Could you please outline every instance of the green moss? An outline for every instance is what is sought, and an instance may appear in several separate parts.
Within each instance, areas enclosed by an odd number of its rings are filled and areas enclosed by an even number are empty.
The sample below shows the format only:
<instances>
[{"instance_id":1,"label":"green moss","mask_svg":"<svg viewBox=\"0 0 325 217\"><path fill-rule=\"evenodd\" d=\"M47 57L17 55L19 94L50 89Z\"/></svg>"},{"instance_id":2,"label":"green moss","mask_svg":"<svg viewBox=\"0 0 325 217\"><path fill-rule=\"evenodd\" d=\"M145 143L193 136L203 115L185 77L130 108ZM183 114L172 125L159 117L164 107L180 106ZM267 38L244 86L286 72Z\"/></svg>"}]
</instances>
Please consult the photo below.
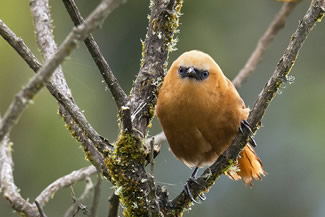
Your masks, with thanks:
<instances>
[{"instance_id":1,"label":"green moss","mask_svg":"<svg viewBox=\"0 0 325 217\"><path fill-rule=\"evenodd\" d=\"M177 34L177 29L179 25L179 18L182 14L180 12L183 4L183 0L177 0L176 3L175 9L172 14L169 14L163 18L155 17L148 16L149 22L151 18L151 26L152 34L157 35L158 38L164 40L163 46L167 49L168 53L174 51L175 49L176 44L178 40L173 38L176 32ZM141 67L145 66L144 65L144 60L147 53L147 49L146 49L144 41L141 40L142 48L142 56L140 64ZM153 1L150 1L150 7L152 8L154 5ZM166 68L167 64L167 60L164 65ZM146 39L147 40L148 38L148 34L147 32ZM161 19L167 19L165 20L159 20Z\"/></svg>"},{"instance_id":2,"label":"green moss","mask_svg":"<svg viewBox=\"0 0 325 217\"><path fill-rule=\"evenodd\" d=\"M141 41L142 48L141 57L142 55L140 63L140 67L141 69L144 65L144 62L146 54L145 49L145 42L143 40L139 40Z\"/></svg>"},{"instance_id":3,"label":"green moss","mask_svg":"<svg viewBox=\"0 0 325 217\"><path fill-rule=\"evenodd\" d=\"M146 127L151 128L152 124L152 120L155 114L155 106L151 104L149 108L149 113L150 121L148 122L148 126Z\"/></svg>"},{"instance_id":4,"label":"green moss","mask_svg":"<svg viewBox=\"0 0 325 217\"><path fill-rule=\"evenodd\" d=\"M85 158L87 161L91 161L92 157L91 159L91 153L88 151L84 149L85 154Z\"/></svg>"},{"instance_id":5,"label":"green moss","mask_svg":"<svg viewBox=\"0 0 325 217\"><path fill-rule=\"evenodd\" d=\"M19 212L19 215L22 217L26 217L25 213L21 212Z\"/></svg>"},{"instance_id":6,"label":"green moss","mask_svg":"<svg viewBox=\"0 0 325 217\"><path fill-rule=\"evenodd\" d=\"M316 22L321 22L323 17L324 17L324 12L320 12L322 13L319 13L317 17L315 18Z\"/></svg>"},{"instance_id":7,"label":"green moss","mask_svg":"<svg viewBox=\"0 0 325 217\"><path fill-rule=\"evenodd\" d=\"M117 190L116 191L120 197L121 202L123 203L126 208L123 212L124 216L143 216L143 214L148 212L146 206L146 202L143 200L139 200L139 197L143 197L144 192L142 192L142 188L139 186L143 183L131 175L135 172L137 162L140 162L143 166L145 162L145 154L139 138L129 133L123 132L119 137L117 142L116 142L114 151L109 157L105 158L105 162L110 173L111 179Z\"/></svg>"}]
</instances>

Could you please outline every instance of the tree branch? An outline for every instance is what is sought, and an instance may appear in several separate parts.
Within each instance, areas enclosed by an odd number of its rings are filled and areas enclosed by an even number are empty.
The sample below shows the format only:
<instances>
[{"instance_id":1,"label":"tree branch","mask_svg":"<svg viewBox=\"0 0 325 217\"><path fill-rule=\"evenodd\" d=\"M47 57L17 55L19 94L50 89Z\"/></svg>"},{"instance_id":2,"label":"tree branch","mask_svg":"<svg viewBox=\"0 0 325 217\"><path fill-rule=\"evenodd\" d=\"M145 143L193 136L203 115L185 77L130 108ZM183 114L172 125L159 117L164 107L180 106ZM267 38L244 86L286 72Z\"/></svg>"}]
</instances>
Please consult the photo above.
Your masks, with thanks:
<instances>
[{"instance_id":1,"label":"tree branch","mask_svg":"<svg viewBox=\"0 0 325 217\"><path fill-rule=\"evenodd\" d=\"M90 140L84 135L80 135L86 133L93 143L98 144L98 148L102 153L107 153L111 147L108 141L99 135L89 123L83 114L81 110L74 102L70 91L62 74L62 78L60 73L57 72L50 80L48 84L46 85L51 94L57 99L60 104L59 111L62 117L66 120L68 127L71 131L73 136L80 142L80 138L86 138L81 141L85 144ZM0 34L17 52L33 70L35 73L40 69L41 65L40 63L28 47L27 47L22 39L18 37L0 20ZM87 148L88 151L91 148Z\"/></svg>"},{"instance_id":2,"label":"tree branch","mask_svg":"<svg viewBox=\"0 0 325 217\"><path fill-rule=\"evenodd\" d=\"M81 143L84 149L87 154L87 158L98 168L102 167L102 170L107 172L104 162L104 158L97 150L94 144L98 144L98 149L107 155L112 147L106 139L99 135L89 123L79 107L74 102L70 91L63 76L61 77L60 71L55 74L57 75L51 78L48 84L46 85L51 94L59 101L59 114L62 116L74 138ZM17 52L33 70L35 73L40 69L41 65L37 59L26 45L22 39L18 37L0 20L0 34Z\"/></svg>"},{"instance_id":3,"label":"tree branch","mask_svg":"<svg viewBox=\"0 0 325 217\"><path fill-rule=\"evenodd\" d=\"M63 73L61 65L59 65L50 80L48 85L52 93L57 92L53 90L60 90L61 97L57 97L58 100L62 98L67 98L63 103L59 104L59 113L67 124L72 134L76 134L78 132L76 139L81 142L85 150L90 151L91 155L90 158L88 155L89 160L93 162L93 163L100 172L103 164L103 157L99 154L95 148L90 146L94 146L93 142L89 141L82 129L86 129L87 132L91 131L91 135L95 135L95 137L100 138L99 134L95 131L83 115L80 109L74 102L70 88L69 88ZM52 20L50 12L48 0L31 0L30 5L34 21L37 42L42 54L45 61L47 61L54 55L57 50L56 44L54 40L52 23L51 22ZM79 126L76 125L71 116L77 116L74 114L79 114L78 117L74 117L75 121L79 122ZM73 108L75 112L70 112ZM81 128L80 126L89 126ZM65 107L69 107L66 111ZM96 140L93 141L97 142Z\"/></svg>"},{"instance_id":4,"label":"tree branch","mask_svg":"<svg viewBox=\"0 0 325 217\"><path fill-rule=\"evenodd\" d=\"M64 215L64 217L68 217L73 216L73 217L80 211L78 210L82 210L84 215L89 215L89 212L87 207L81 203L86 197L94 187L94 186L91 179L88 177L86 180L86 184L85 188L83 192L78 199L76 196L74 190L72 186L70 186L72 197L73 203L68 209Z\"/></svg>"},{"instance_id":5,"label":"tree branch","mask_svg":"<svg viewBox=\"0 0 325 217\"><path fill-rule=\"evenodd\" d=\"M54 194L63 188L70 186L75 183L83 180L92 175L96 173L96 168L93 166L88 166L72 172L58 179L51 184L47 187L38 195L36 199L42 207L52 198Z\"/></svg>"},{"instance_id":6,"label":"tree branch","mask_svg":"<svg viewBox=\"0 0 325 217\"><path fill-rule=\"evenodd\" d=\"M300 50L306 38L316 23L321 21L325 11L325 0L313 0L303 19L300 22L296 31L292 36L288 46L276 67L272 76L259 95L254 106L248 118L248 121L253 128L254 133L260 127L262 118L267 108L281 86L282 83L290 81L288 75L294 64ZM209 190L217 179L235 162L241 150L247 143L248 137L240 133L238 133L230 147L221 155L213 165L204 171L200 178L197 179L198 184L191 182L190 184L192 191L191 191L194 197L198 197L201 192ZM164 211L167 216L171 216L180 215L184 210L190 206L191 200L183 190L173 201L166 206L167 207Z\"/></svg>"},{"instance_id":7,"label":"tree branch","mask_svg":"<svg viewBox=\"0 0 325 217\"><path fill-rule=\"evenodd\" d=\"M14 32L0 19L0 34L16 51L28 64L33 71L38 71L41 66L41 65L30 49L29 49L21 38L16 36Z\"/></svg>"},{"instance_id":8,"label":"tree branch","mask_svg":"<svg viewBox=\"0 0 325 217\"><path fill-rule=\"evenodd\" d=\"M39 217L39 212L35 205L33 205L24 199L19 192L18 188L14 182L13 169L14 163L12 159L12 144L6 135L0 144L0 190L3 192L4 196L9 202L12 208L16 211L24 214L29 217ZM1 117L0 120L1 123Z\"/></svg>"},{"instance_id":9,"label":"tree branch","mask_svg":"<svg viewBox=\"0 0 325 217\"><path fill-rule=\"evenodd\" d=\"M104 156L106 156L109 154L110 150L106 149L101 150L102 152L98 151L95 144L93 140L91 140L89 134L85 133L82 128L81 128L77 125L72 117L66 110L62 109L61 110L59 106L59 112L60 114L63 118L69 131L70 131L73 137L79 142L80 142L86 155L86 158L96 167L98 171L102 171L109 180L109 176L104 161ZM99 148L98 144L97 147ZM105 140L104 137L103 140Z\"/></svg>"},{"instance_id":10,"label":"tree branch","mask_svg":"<svg viewBox=\"0 0 325 217\"><path fill-rule=\"evenodd\" d=\"M117 142L116 141L114 151L105 161L110 173L113 183L118 190L120 200L126 208L123 215L130 216L147 216L148 212L153 216L161 216L158 198L156 192L155 184L152 176L146 173L144 168L145 160L145 153L142 138L146 137L146 130L153 117L158 90L163 79L166 70L168 55L172 50L176 42L173 38L178 25L182 0L174 0L166 1L152 0L150 4L151 11L146 38L143 44L143 50L140 70L129 97L130 99L124 110L126 112L121 117L121 132Z\"/></svg>"},{"instance_id":11,"label":"tree branch","mask_svg":"<svg viewBox=\"0 0 325 217\"><path fill-rule=\"evenodd\" d=\"M117 105L118 109L125 105L127 101L127 96L123 90L120 86L118 81L114 75L110 67L102 54L98 45L91 34L84 42L87 47L101 74L112 94ZM62 0L75 26L77 26L84 22L84 20L80 13L74 0Z\"/></svg>"},{"instance_id":12,"label":"tree branch","mask_svg":"<svg viewBox=\"0 0 325 217\"><path fill-rule=\"evenodd\" d=\"M151 140L154 140L154 145L157 146L161 144L162 142L167 141L167 139L163 131L159 132L161 133L156 134L156 135L146 139L145 141L145 145L149 147L150 147Z\"/></svg>"},{"instance_id":13,"label":"tree branch","mask_svg":"<svg viewBox=\"0 0 325 217\"><path fill-rule=\"evenodd\" d=\"M91 208L89 217L96 217L97 215L97 211L99 204L100 195L101 189L102 179L101 174L99 171L97 174L97 182L94 188L94 194Z\"/></svg>"},{"instance_id":14,"label":"tree branch","mask_svg":"<svg viewBox=\"0 0 325 217\"><path fill-rule=\"evenodd\" d=\"M109 206L108 217L118 217L119 209L119 196L114 193L116 192L113 192L113 193L109 199Z\"/></svg>"},{"instance_id":15,"label":"tree branch","mask_svg":"<svg viewBox=\"0 0 325 217\"><path fill-rule=\"evenodd\" d=\"M89 33L99 27L111 11L115 1L107 0L103 0L100 4L91 14L84 23L73 29L69 34L56 52L40 69L36 75L34 75L30 82L18 93L13 101L4 115L3 120L0 126L0 141L9 133L16 123L22 113L26 108L36 94L41 90L45 83L47 83L51 77L54 71L71 52L71 51L75 49L79 41L83 40L87 37Z\"/></svg>"},{"instance_id":16,"label":"tree branch","mask_svg":"<svg viewBox=\"0 0 325 217\"><path fill-rule=\"evenodd\" d=\"M286 21L288 17L295 7L301 0L296 1L284 3L280 10L263 35L259 40L255 49L244 66L233 80L232 82L237 89L241 86L242 83L246 81L251 74L255 69L257 64L261 61L262 57L266 50L273 40L278 32L285 26Z\"/></svg>"},{"instance_id":17,"label":"tree branch","mask_svg":"<svg viewBox=\"0 0 325 217\"><path fill-rule=\"evenodd\" d=\"M38 202L39 201L35 201L35 203L40 215L40 217L47 217L47 216L44 211L43 209Z\"/></svg>"},{"instance_id":18,"label":"tree branch","mask_svg":"<svg viewBox=\"0 0 325 217\"><path fill-rule=\"evenodd\" d=\"M182 0L173 0L169 1L151 1L151 11L146 39L143 44L143 50L140 70L132 89L130 96L129 106L131 110L133 126L138 131L137 135L143 138L146 134L146 130L153 117L158 91L166 72L167 62L169 53L173 51L176 44L177 40L173 38L179 24L180 10L182 6Z\"/></svg>"}]
</instances>

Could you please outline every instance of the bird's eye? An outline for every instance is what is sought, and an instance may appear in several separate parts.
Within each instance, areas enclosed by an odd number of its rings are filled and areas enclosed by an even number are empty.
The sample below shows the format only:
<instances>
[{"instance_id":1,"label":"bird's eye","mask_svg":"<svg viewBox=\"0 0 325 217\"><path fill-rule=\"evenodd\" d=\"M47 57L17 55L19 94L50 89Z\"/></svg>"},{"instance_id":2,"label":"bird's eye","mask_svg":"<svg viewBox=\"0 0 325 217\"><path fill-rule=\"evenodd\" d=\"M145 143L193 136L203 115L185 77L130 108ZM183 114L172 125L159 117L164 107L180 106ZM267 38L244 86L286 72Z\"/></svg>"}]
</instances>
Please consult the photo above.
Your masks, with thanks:
<instances>
[{"instance_id":1,"label":"bird's eye","mask_svg":"<svg viewBox=\"0 0 325 217\"><path fill-rule=\"evenodd\" d=\"M202 78L205 79L209 76L209 72L208 71L204 71L203 73L202 71Z\"/></svg>"},{"instance_id":2,"label":"bird's eye","mask_svg":"<svg viewBox=\"0 0 325 217\"><path fill-rule=\"evenodd\" d=\"M180 66L178 71L179 73L180 74L186 73L185 72L185 68L181 66Z\"/></svg>"}]
</instances>

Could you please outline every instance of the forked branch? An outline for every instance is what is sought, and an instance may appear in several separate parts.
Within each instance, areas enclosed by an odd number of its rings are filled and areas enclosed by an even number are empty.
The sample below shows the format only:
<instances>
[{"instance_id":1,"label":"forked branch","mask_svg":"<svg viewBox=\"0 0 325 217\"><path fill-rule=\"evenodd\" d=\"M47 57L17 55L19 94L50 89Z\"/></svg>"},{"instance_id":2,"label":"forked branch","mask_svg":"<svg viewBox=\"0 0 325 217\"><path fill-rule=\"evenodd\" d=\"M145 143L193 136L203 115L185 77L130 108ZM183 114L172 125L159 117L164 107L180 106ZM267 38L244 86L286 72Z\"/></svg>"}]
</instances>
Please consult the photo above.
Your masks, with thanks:
<instances>
[{"instance_id":1,"label":"forked branch","mask_svg":"<svg viewBox=\"0 0 325 217\"><path fill-rule=\"evenodd\" d=\"M2 121L0 127L0 141L9 133L16 123L24 110L34 97L43 87L49 80L53 74L55 70L71 52L71 51L75 49L78 43L86 38L87 38L88 34L100 26L105 19L112 10L111 6L113 5L114 1L108 0L103 0L100 4L88 18L87 18L85 22L72 30L60 46L56 52L39 70L22 90L18 93L13 101L5 113Z\"/></svg>"}]
</instances>

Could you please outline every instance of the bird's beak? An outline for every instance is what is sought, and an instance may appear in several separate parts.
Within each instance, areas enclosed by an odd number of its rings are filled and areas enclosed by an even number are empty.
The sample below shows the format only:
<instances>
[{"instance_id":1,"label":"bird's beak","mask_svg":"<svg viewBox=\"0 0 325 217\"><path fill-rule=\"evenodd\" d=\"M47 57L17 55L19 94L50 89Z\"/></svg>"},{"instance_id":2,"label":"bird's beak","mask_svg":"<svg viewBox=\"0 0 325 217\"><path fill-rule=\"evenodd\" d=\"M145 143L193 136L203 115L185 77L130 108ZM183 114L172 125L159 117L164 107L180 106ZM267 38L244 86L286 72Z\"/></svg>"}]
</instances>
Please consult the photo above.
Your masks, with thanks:
<instances>
[{"instance_id":1,"label":"bird's beak","mask_svg":"<svg viewBox=\"0 0 325 217\"><path fill-rule=\"evenodd\" d=\"M187 76L190 78L195 78L196 76L196 72L194 68L192 67L188 68L188 70L186 72Z\"/></svg>"}]
</instances>

